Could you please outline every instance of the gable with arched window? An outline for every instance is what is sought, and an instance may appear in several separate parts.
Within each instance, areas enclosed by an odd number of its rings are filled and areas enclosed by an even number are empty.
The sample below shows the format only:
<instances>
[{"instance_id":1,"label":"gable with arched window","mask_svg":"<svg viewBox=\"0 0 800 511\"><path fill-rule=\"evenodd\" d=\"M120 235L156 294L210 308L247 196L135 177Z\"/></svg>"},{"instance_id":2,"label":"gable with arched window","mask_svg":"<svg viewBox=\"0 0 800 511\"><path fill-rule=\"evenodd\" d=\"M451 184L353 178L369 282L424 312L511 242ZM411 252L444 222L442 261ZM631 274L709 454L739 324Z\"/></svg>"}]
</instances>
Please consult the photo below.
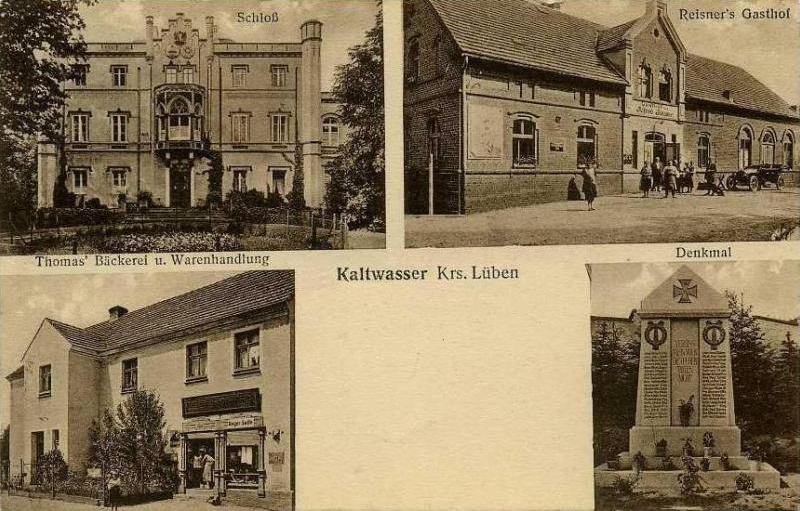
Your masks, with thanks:
<instances>
[{"instance_id":1,"label":"gable with arched window","mask_svg":"<svg viewBox=\"0 0 800 511\"><path fill-rule=\"evenodd\" d=\"M738 151L739 169L742 169L750 165L752 160L752 141L753 137L752 130L747 126L742 126L739 131L738 138Z\"/></svg>"},{"instance_id":2,"label":"gable with arched window","mask_svg":"<svg viewBox=\"0 0 800 511\"><path fill-rule=\"evenodd\" d=\"M672 101L672 76L669 70L665 68L659 72L659 101L670 102Z\"/></svg>"},{"instance_id":3,"label":"gable with arched window","mask_svg":"<svg viewBox=\"0 0 800 511\"><path fill-rule=\"evenodd\" d=\"M532 117L528 116L518 115L513 119L512 132L512 162L513 166L535 166L538 161L538 132L536 124Z\"/></svg>"},{"instance_id":4,"label":"gable with arched window","mask_svg":"<svg viewBox=\"0 0 800 511\"><path fill-rule=\"evenodd\" d=\"M792 131L786 130L783 135L782 140L782 151L783 155L782 159L782 163L790 168L794 168L794 135Z\"/></svg>"},{"instance_id":5,"label":"gable with arched window","mask_svg":"<svg viewBox=\"0 0 800 511\"><path fill-rule=\"evenodd\" d=\"M644 63L639 66L638 72L639 88L639 96L644 98L648 98L652 97L652 72L650 66Z\"/></svg>"},{"instance_id":6,"label":"gable with arched window","mask_svg":"<svg viewBox=\"0 0 800 511\"><path fill-rule=\"evenodd\" d=\"M339 119L333 115L325 115L322 120L322 142L323 146L336 146L340 145L340 132Z\"/></svg>"},{"instance_id":7,"label":"gable with arched window","mask_svg":"<svg viewBox=\"0 0 800 511\"><path fill-rule=\"evenodd\" d=\"M776 138L774 132L770 129L766 129L762 134L760 140L760 146L761 164L775 164L775 148Z\"/></svg>"}]
</instances>

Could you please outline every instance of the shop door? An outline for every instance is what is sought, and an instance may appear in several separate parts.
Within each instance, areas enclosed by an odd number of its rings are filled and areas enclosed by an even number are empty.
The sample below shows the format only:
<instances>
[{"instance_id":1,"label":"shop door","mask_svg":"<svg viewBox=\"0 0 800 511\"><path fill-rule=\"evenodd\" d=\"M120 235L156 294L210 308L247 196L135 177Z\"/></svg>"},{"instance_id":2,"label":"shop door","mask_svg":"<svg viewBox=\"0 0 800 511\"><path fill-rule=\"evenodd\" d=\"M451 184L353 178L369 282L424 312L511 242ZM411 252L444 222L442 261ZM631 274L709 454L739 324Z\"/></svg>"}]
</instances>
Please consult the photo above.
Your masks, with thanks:
<instances>
[{"instance_id":1,"label":"shop door","mask_svg":"<svg viewBox=\"0 0 800 511\"><path fill-rule=\"evenodd\" d=\"M176 165L170 168L170 206L176 208L188 208L190 205L190 177L188 168Z\"/></svg>"},{"instance_id":2,"label":"shop door","mask_svg":"<svg viewBox=\"0 0 800 511\"><path fill-rule=\"evenodd\" d=\"M204 481L204 463L201 461L205 453L216 460L215 443L213 439L189 439L187 442L187 488L196 488L201 487ZM212 476L213 470L217 467L212 467Z\"/></svg>"}]
</instances>

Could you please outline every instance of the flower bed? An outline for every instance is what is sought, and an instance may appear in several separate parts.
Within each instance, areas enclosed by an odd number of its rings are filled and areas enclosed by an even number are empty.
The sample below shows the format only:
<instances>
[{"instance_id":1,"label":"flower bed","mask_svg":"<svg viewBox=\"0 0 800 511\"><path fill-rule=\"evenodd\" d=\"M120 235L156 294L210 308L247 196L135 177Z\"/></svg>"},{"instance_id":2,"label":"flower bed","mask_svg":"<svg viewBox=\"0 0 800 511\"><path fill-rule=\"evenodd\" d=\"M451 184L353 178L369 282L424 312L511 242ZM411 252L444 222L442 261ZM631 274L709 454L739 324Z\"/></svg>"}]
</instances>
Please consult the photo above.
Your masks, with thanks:
<instances>
[{"instance_id":1,"label":"flower bed","mask_svg":"<svg viewBox=\"0 0 800 511\"><path fill-rule=\"evenodd\" d=\"M219 251L234 251L243 249L240 241L235 237L229 234L220 234L204 232L188 233L174 232L176 233L152 234L132 234L117 236L109 236L99 241L98 249L102 252L117 253L133 253L154 252L158 253L171 252L196 252Z\"/></svg>"}]
</instances>

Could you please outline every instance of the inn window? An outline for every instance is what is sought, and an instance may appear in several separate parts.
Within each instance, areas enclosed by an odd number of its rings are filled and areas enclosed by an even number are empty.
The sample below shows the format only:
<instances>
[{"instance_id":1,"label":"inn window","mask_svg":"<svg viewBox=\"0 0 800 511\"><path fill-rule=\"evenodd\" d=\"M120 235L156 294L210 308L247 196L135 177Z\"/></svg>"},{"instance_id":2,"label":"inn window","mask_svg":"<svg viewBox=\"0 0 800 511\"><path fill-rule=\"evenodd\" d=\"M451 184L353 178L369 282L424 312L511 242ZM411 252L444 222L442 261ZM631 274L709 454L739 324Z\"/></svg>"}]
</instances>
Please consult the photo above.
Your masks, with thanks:
<instances>
[{"instance_id":1,"label":"inn window","mask_svg":"<svg viewBox=\"0 0 800 511\"><path fill-rule=\"evenodd\" d=\"M333 116L327 116L323 118L322 125L322 144L328 146L339 146L339 126L338 119Z\"/></svg>"},{"instance_id":2,"label":"inn window","mask_svg":"<svg viewBox=\"0 0 800 511\"><path fill-rule=\"evenodd\" d=\"M285 87L287 82L288 66L284 65L271 65L270 67L271 83L272 87Z\"/></svg>"},{"instance_id":3,"label":"inn window","mask_svg":"<svg viewBox=\"0 0 800 511\"><path fill-rule=\"evenodd\" d=\"M122 363L122 376L121 391L122 393L135 391L138 386L138 359L134 358L132 359L124 360Z\"/></svg>"},{"instance_id":4,"label":"inn window","mask_svg":"<svg viewBox=\"0 0 800 511\"><path fill-rule=\"evenodd\" d=\"M72 66L73 82L75 86L86 86L87 82L87 78L88 70L89 66L85 64L76 64Z\"/></svg>"},{"instance_id":5,"label":"inn window","mask_svg":"<svg viewBox=\"0 0 800 511\"><path fill-rule=\"evenodd\" d=\"M672 102L672 79L671 74L669 70L663 69L659 74L659 100L667 102Z\"/></svg>"},{"instance_id":6,"label":"inn window","mask_svg":"<svg viewBox=\"0 0 800 511\"><path fill-rule=\"evenodd\" d=\"M579 168L587 167L596 162L597 136L595 127L590 125L579 125L577 132L577 164Z\"/></svg>"},{"instance_id":7,"label":"inn window","mask_svg":"<svg viewBox=\"0 0 800 511\"><path fill-rule=\"evenodd\" d=\"M121 113L111 114L112 140L114 142L127 142L127 121L128 117L127 114Z\"/></svg>"},{"instance_id":8,"label":"inn window","mask_svg":"<svg viewBox=\"0 0 800 511\"><path fill-rule=\"evenodd\" d=\"M232 115L232 142L237 143L249 142L249 119L250 117L248 113L237 113Z\"/></svg>"},{"instance_id":9,"label":"inn window","mask_svg":"<svg viewBox=\"0 0 800 511\"><path fill-rule=\"evenodd\" d=\"M789 167L789 168L793 168L794 161L793 146L793 136L791 132L787 131L784 135L783 146L783 164Z\"/></svg>"},{"instance_id":10,"label":"inn window","mask_svg":"<svg viewBox=\"0 0 800 511\"><path fill-rule=\"evenodd\" d=\"M240 370L257 369L260 363L259 330L255 329L244 332L236 333L234 337L235 355L235 369Z\"/></svg>"},{"instance_id":11,"label":"inn window","mask_svg":"<svg viewBox=\"0 0 800 511\"><path fill-rule=\"evenodd\" d=\"M250 169L249 167L232 167L233 181L233 190L240 192L247 192L247 176Z\"/></svg>"},{"instance_id":12,"label":"inn window","mask_svg":"<svg viewBox=\"0 0 800 511\"><path fill-rule=\"evenodd\" d=\"M415 81L419 78L420 66L420 54L419 41L415 39L409 45L407 77L411 81Z\"/></svg>"},{"instance_id":13,"label":"inn window","mask_svg":"<svg viewBox=\"0 0 800 511\"><path fill-rule=\"evenodd\" d=\"M72 168L73 186L73 193L82 195L86 193L87 186L88 182L88 168Z\"/></svg>"},{"instance_id":14,"label":"inn window","mask_svg":"<svg viewBox=\"0 0 800 511\"><path fill-rule=\"evenodd\" d=\"M232 71L232 88L245 88L247 75L249 71L249 67L245 65L235 65L231 67Z\"/></svg>"},{"instance_id":15,"label":"inn window","mask_svg":"<svg viewBox=\"0 0 800 511\"><path fill-rule=\"evenodd\" d=\"M288 114L279 114L271 114L271 141L274 143L283 143L288 142L289 137L288 128Z\"/></svg>"},{"instance_id":16,"label":"inn window","mask_svg":"<svg viewBox=\"0 0 800 511\"><path fill-rule=\"evenodd\" d=\"M775 161L775 137L773 133L768 131L762 135L761 144L761 163L768 164L773 164Z\"/></svg>"},{"instance_id":17,"label":"inn window","mask_svg":"<svg viewBox=\"0 0 800 511\"><path fill-rule=\"evenodd\" d=\"M648 98L652 97L651 90L651 85L652 79L650 66L644 64L639 67L639 96L641 97Z\"/></svg>"},{"instance_id":18,"label":"inn window","mask_svg":"<svg viewBox=\"0 0 800 511\"><path fill-rule=\"evenodd\" d=\"M710 141L708 135L700 135L698 139L697 158L697 163L699 167L706 168L710 160Z\"/></svg>"},{"instance_id":19,"label":"inn window","mask_svg":"<svg viewBox=\"0 0 800 511\"><path fill-rule=\"evenodd\" d=\"M536 125L531 119L523 118L514 119L512 134L512 155L513 165L535 165L537 161L537 147L536 138L537 132Z\"/></svg>"},{"instance_id":20,"label":"inn window","mask_svg":"<svg viewBox=\"0 0 800 511\"><path fill-rule=\"evenodd\" d=\"M579 92L579 102L581 106L586 106L595 107L596 101L595 93L590 91L583 91L583 90Z\"/></svg>"},{"instance_id":21,"label":"inn window","mask_svg":"<svg viewBox=\"0 0 800 511\"><path fill-rule=\"evenodd\" d=\"M116 65L111 66L112 82L113 87L125 87L127 83L127 66L123 65Z\"/></svg>"},{"instance_id":22,"label":"inn window","mask_svg":"<svg viewBox=\"0 0 800 511\"><path fill-rule=\"evenodd\" d=\"M39 366L39 397L46 397L51 395L52 385L52 375L51 364Z\"/></svg>"},{"instance_id":23,"label":"inn window","mask_svg":"<svg viewBox=\"0 0 800 511\"><path fill-rule=\"evenodd\" d=\"M71 142L88 142L89 138L89 114L71 114Z\"/></svg>"},{"instance_id":24,"label":"inn window","mask_svg":"<svg viewBox=\"0 0 800 511\"><path fill-rule=\"evenodd\" d=\"M125 188L127 185L127 168L123 167L113 167L110 169L112 178L112 184L114 188Z\"/></svg>"},{"instance_id":25,"label":"inn window","mask_svg":"<svg viewBox=\"0 0 800 511\"><path fill-rule=\"evenodd\" d=\"M186 348L186 380L202 378L206 377L207 355L207 342L204 341L189 345Z\"/></svg>"}]
</instances>

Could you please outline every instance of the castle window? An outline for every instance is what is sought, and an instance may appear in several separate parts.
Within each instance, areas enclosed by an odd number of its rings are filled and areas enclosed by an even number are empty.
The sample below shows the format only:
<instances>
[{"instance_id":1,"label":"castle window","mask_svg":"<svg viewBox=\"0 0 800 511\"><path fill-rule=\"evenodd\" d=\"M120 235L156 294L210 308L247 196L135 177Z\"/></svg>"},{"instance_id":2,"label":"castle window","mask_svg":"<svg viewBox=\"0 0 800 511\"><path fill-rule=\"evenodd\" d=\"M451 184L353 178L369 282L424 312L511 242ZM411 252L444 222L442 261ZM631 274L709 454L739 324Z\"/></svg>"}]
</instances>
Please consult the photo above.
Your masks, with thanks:
<instances>
[{"instance_id":1,"label":"castle window","mask_svg":"<svg viewBox=\"0 0 800 511\"><path fill-rule=\"evenodd\" d=\"M76 64L72 66L73 76L73 82L75 86L86 86L87 83L88 65L82 64Z\"/></svg>"},{"instance_id":2,"label":"castle window","mask_svg":"<svg viewBox=\"0 0 800 511\"><path fill-rule=\"evenodd\" d=\"M134 358L132 359L124 360L122 363L122 377L121 392L123 393L136 391L138 384L138 360Z\"/></svg>"},{"instance_id":3,"label":"castle window","mask_svg":"<svg viewBox=\"0 0 800 511\"><path fill-rule=\"evenodd\" d=\"M271 83L272 87L286 87L287 81L288 70L288 66L284 65L270 65Z\"/></svg>"},{"instance_id":4,"label":"castle window","mask_svg":"<svg viewBox=\"0 0 800 511\"><path fill-rule=\"evenodd\" d=\"M127 168L121 167L117 167L115 168L111 168L112 183L113 187L118 188L126 188L127 184Z\"/></svg>"},{"instance_id":5,"label":"castle window","mask_svg":"<svg viewBox=\"0 0 800 511\"><path fill-rule=\"evenodd\" d=\"M249 141L249 114L245 113L237 113L232 115L232 143L244 143Z\"/></svg>"},{"instance_id":6,"label":"castle window","mask_svg":"<svg viewBox=\"0 0 800 511\"><path fill-rule=\"evenodd\" d=\"M190 67L187 67L182 70L183 79L183 83L185 83L189 84L194 83L194 69Z\"/></svg>"},{"instance_id":7,"label":"castle window","mask_svg":"<svg viewBox=\"0 0 800 511\"><path fill-rule=\"evenodd\" d=\"M274 143L287 143L289 138L288 133L288 114L271 114L271 141Z\"/></svg>"},{"instance_id":8,"label":"castle window","mask_svg":"<svg viewBox=\"0 0 800 511\"><path fill-rule=\"evenodd\" d=\"M71 138L72 142L88 142L89 136L89 114L71 114Z\"/></svg>"},{"instance_id":9,"label":"castle window","mask_svg":"<svg viewBox=\"0 0 800 511\"><path fill-rule=\"evenodd\" d=\"M72 168L73 180L73 188L72 192L79 195L83 195L86 194L86 190L88 183L88 168Z\"/></svg>"},{"instance_id":10,"label":"castle window","mask_svg":"<svg viewBox=\"0 0 800 511\"><path fill-rule=\"evenodd\" d=\"M112 82L113 87L125 87L127 83L127 66L123 65L116 65L111 66Z\"/></svg>"},{"instance_id":11,"label":"castle window","mask_svg":"<svg viewBox=\"0 0 800 511\"><path fill-rule=\"evenodd\" d=\"M326 116L322 122L322 144L328 146L339 146L339 124L337 118L333 116Z\"/></svg>"},{"instance_id":12,"label":"castle window","mask_svg":"<svg viewBox=\"0 0 800 511\"><path fill-rule=\"evenodd\" d=\"M514 120L512 134L512 158L514 166L522 166L535 165L537 161L536 124L531 120L527 118L519 118Z\"/></svg>"},{"instance_id":13,"label":"castle window","mask_svg":"<svg viewBox=\"0 0 800 511\"><path fill-rule=\"evenodd\" d=\"M52 375L51 364L39 366L39 397L45 397L51 395L52 380Z\"/></svg>"},{"instance_id":14,"label":"castle window","mask_svg":"<svg viewBox=\"0 0 800 511\"><path fill-rule=\"evenodd\" d=\"M60 441L60 437L59 430L57 429L53 429L52 432L52 449L58 449L59 447Z\"/></svg>"},{"instance_id":15,"label":"castle window","mask_svg":"<svg viewBox=\"0 0 800 511\"><path fill-rule=\"evenodd\" d=\"M111 114L112 140L114 142L127 142L127 114Z\"/></svg>"},{"instance_id":16,"label":"castle window","mask_svg":"<svg viewBox=\"0 0 800 511\"><path fill-rule=\"evenodd\" d=\"M186 375L187 379L206 378L207 352L207 343L204 341L186 346Z\"/></svg>"},{"instance_id":17,"label":"castle window","mask_svg":"<svg viewBox=\"0 0 800 511\"><path fill-rule=\"evenodd\" d=\"M272 183L272 190L276 193L281 197L285 197L286 193L286 174L288 169L279 169L271 169Z\"/></svg>"},{"instance_id":18,"label":"castle window","mask_svg":"<svg viewBox=\"0 0 800 511\"><path fill-rule=\"evenodd\" d=\"M235 355L235 371L258 369L260 362L259 330L255 329L249 331L237 333L234 337Z\"/></svg>"},{"instance_id":19,"label":"castle window","mask_svg":"<svg viewBox=\"0 0 800 511\"><path fill-rule=\"evenodd\" d=\"M709 158L710 154L710 141L708 135L700 135L698 139L697 159L697 163L699 167L706 168L710 160Z\"/></svg>"},{"instance_id":20,"label":"castle window","mask_svg":"<svg viewBox=\"0 0 800 511\"><path fill-rule=\"evenodd\" d=\"M248 72L248 66L244 65L233 65L232 68L232 88L246 88L246 79Z\"/></svg>"},{"instance_id":21,"label":"castle window","mask_svg":"<svg viewBox=\"0 0 800 511\"><path fill-rule=\"evenodd\" d=\"M177 83L177 76L178 72L177 68L173 67L168 67L170 68L166 68L166 83Z\"/></svg>"},{"instance_id":22,"label":"castle window","mask_svg":"<svg viewBox=\"0 0 800 511\"><path fill-rule=\"evenodd\" d=\"M668 70L664 69L659 74L659 99L662 101L668 102L672 101L672 81L671 74Z\"/></svg>"},{"instance_id":23,"label":"castle window","mask_svg":"<svg viewBox=\"0 0 800 511\"><path fill-rule=\"evenodd\" d=\"M247 175L250 168L248 167L234 167L230 170L232 170L233 176L233 190L240 192L247 192Z\"/></svg>"},{"instance_id":24,"label":"castle window","mask_svg":"<svg viewBox=\"0 0 800 511\"><path fill-rule=\"evenodd\" d=\"M652 97L651 88L652 76L650 67L644 64L639 67L639 96L641 97L648 98Z\"/></svg>"}]
</instances>

